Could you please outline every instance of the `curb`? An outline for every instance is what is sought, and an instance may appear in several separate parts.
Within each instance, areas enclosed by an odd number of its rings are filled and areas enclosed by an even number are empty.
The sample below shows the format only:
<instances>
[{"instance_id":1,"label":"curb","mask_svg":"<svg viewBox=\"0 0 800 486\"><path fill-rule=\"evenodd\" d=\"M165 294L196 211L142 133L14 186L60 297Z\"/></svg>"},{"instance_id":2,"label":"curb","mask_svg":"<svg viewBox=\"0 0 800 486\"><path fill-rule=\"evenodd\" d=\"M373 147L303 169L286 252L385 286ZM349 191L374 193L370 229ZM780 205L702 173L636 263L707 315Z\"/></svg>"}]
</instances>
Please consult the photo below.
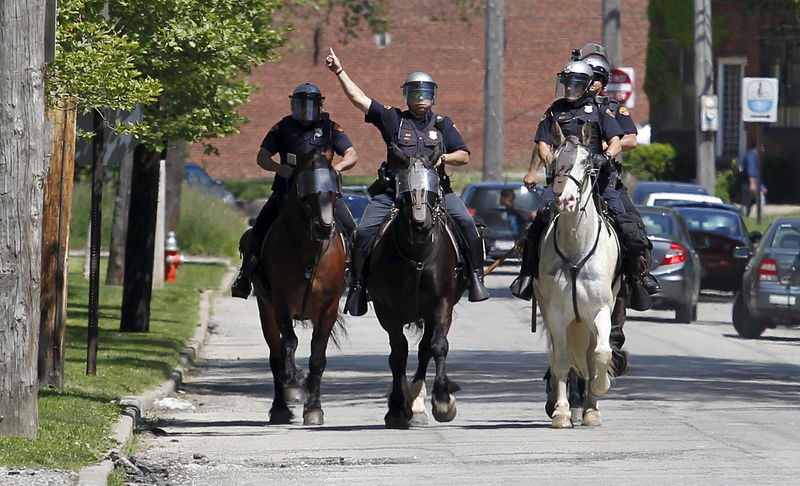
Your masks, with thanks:
<instances>
[{"instance_id":1,"label":"curb","mask_svg":"<svg viewBox=\"0 0 800 486\"><path fill-rule=\"evenodd\" d=\"M107 486L108 476L114 468L114 463L108 456L113 452L118 452L125 449L133 439L135 429L144 413L152 409L154 401L172 394L180 387L185 372L193 367L201 354L208 336L208 326L210 315L211 297L230 286L237 269L229 266L227 273L223 278L220 289L215 291L207 290L202 293L198 311L198 323L194 334L185 347L181 350L181 363L175 367L170 377L160 385L137 396L127 396L120 398L119 405L122 411L119 419L116 424L112 427L111 438L119 443L119 447L107 451L105 458L100 463L82 468L79 472L78 486Z\"/></svg>"}]
</instances>

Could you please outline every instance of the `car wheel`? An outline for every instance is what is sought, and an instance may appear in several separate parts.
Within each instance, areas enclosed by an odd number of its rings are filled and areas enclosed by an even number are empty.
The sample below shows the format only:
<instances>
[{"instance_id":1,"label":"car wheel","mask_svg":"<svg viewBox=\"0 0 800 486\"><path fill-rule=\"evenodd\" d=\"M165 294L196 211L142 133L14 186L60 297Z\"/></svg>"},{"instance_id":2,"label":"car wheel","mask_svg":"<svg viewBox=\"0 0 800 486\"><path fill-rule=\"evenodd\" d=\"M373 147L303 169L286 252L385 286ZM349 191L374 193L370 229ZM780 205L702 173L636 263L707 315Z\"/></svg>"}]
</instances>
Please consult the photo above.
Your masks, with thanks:
<instances>
[{"instance_id":1,"label":"car wheel","mask_svg":"<svg viewBox=\"0 0 800 486\"><path fill-rule=\"evenodd\" d=\"M748 310L741 292L737 292L733 306L732 317L733 325L740 337L747 339L757 339L763 332L765 327L752 316Z\"/></svg>"},{"instance_id":2,"label":"car wheel","mask_svg":"<svg viewBox=\"0 0 800 486\"><path fill-rule=\"evenodd\" d=\"M673 320L677 323L683 323L688 324L692 322L696 317L696 306L692 306L690 302L686 304L679 304L676 308L675 319Z\"/></svg>"}]
</instances>

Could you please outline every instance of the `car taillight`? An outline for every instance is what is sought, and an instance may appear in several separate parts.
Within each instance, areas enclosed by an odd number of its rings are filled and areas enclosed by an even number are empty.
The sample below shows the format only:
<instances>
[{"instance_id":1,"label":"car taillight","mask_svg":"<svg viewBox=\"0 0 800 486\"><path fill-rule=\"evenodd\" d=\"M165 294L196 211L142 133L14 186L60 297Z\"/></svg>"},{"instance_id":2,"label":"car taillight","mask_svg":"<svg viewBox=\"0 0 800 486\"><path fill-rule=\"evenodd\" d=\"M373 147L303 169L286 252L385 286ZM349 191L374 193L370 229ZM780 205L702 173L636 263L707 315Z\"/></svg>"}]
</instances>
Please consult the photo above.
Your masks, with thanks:
<instances>
[{"instance_id":1,"label":"car taillight","mask_svg":"<svg viewBox=\"0 0 800 486\"><path fill-rule=\"evenodd\" d=\"M660 264L661 265L670 265L680 263L686 261L687 249L681 245L676 243L671 243L669 248Z\"/></svg>"},{"instance_id":2,"label":"car taillight","mask_svg":"<svg viewBox=\"0 0 800 486\"><path fill-rule=\"evenodd\" d=\"M764 259L761 263L758 269L757 274L757 279L760 281L772 281L777 282L778 280L777 265L775 259Z\"/></svg>"},{"instance_id":3,"label":"car taillight","mask_svg":"<svg viewBox=\"0 0 800 486\"><path fill-rule=\"evenodd\" d=\"M467 212L468 211L470 215L474 216L476 212L475 210L471 208L467 208Z\"/></svg>"}]
</instances>

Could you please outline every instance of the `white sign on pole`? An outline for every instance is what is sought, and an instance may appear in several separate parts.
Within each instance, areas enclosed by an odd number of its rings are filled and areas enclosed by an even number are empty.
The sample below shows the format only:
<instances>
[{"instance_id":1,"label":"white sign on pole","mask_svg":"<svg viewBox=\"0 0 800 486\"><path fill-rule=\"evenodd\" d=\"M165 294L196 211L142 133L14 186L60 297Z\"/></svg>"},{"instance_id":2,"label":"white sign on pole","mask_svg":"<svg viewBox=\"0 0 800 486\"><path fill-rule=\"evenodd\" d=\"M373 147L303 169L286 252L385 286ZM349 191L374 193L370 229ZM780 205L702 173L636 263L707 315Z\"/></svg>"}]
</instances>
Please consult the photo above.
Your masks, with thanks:
<instances>
[{"instance_id":1,"label":"white sign on pole","mask_svg":"<svg viewBox=\"0 0 800 486\"><path fill-rule=\"evenodd\" d=\"M777 122L777 117L778 97L779 91L777 78L766 78L744 77L742 80L742 120L746 122Z\"/></svg>"},{"instance_id":2,"label":"white sign on pole","mask_svg":"<svg viewBox=\"0 0 800 486\"><path fill-rule=\"evenodd\" d=\"M635 76L635 72L634 68L628 67L622 67L620 68L614 68L611 70L609 82L606 88L607 93L610 99L618 101L622 105L631 109L635 107L635 93L634 88Z\"/></svg>"}]
</instances>

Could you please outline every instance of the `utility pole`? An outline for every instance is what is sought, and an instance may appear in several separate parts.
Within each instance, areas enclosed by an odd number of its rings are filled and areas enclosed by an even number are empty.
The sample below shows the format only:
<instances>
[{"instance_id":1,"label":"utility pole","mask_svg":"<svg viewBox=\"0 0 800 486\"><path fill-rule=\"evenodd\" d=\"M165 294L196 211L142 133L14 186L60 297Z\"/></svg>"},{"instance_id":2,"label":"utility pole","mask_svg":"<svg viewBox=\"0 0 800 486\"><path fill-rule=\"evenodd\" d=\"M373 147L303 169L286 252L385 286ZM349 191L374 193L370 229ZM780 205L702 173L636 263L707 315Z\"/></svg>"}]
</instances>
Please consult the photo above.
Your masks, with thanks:
<instances>
[{"instance_id":1,"label":"utility pole","mask_svg":"<svg viewBox=\"0 0 800 486\"><path fill-rule=\"evenodd\" d=\"M607 58L612 67L618 67L622 65L622 52L621 23L620 0L603 0L602 4L603 32L603 44L606 50Z\"/></svg>"},{"instance_id":2,"label":"utility pole","mask_svg":"<svg viewBox=\"0 0 800 486\"><path fill-rule=\"evenodd\" d=\"M504 73L504 48L505 44L504 21L505 0L486 0L486 23L485 44L486 66L484 85L484 147L483 180L501 180L503 171L504 151L503 127L504 123L504 99L503 95Z\"/></svg>"},{"instance_id":3,"label":"utility pole","mask_svg":"<svg viewBox=\"0 0 800 486\"><path fill-rule=\"evenodd\" d=\"M696 149L696 178L698 183L704 186L713 194L715 190L715 160L713 131L701 131L702 109L701 97L714 95L714 82L713 73L711 11L710 0L694 0L694 49L695 123Z\"/></svg>"}]
</instances>

